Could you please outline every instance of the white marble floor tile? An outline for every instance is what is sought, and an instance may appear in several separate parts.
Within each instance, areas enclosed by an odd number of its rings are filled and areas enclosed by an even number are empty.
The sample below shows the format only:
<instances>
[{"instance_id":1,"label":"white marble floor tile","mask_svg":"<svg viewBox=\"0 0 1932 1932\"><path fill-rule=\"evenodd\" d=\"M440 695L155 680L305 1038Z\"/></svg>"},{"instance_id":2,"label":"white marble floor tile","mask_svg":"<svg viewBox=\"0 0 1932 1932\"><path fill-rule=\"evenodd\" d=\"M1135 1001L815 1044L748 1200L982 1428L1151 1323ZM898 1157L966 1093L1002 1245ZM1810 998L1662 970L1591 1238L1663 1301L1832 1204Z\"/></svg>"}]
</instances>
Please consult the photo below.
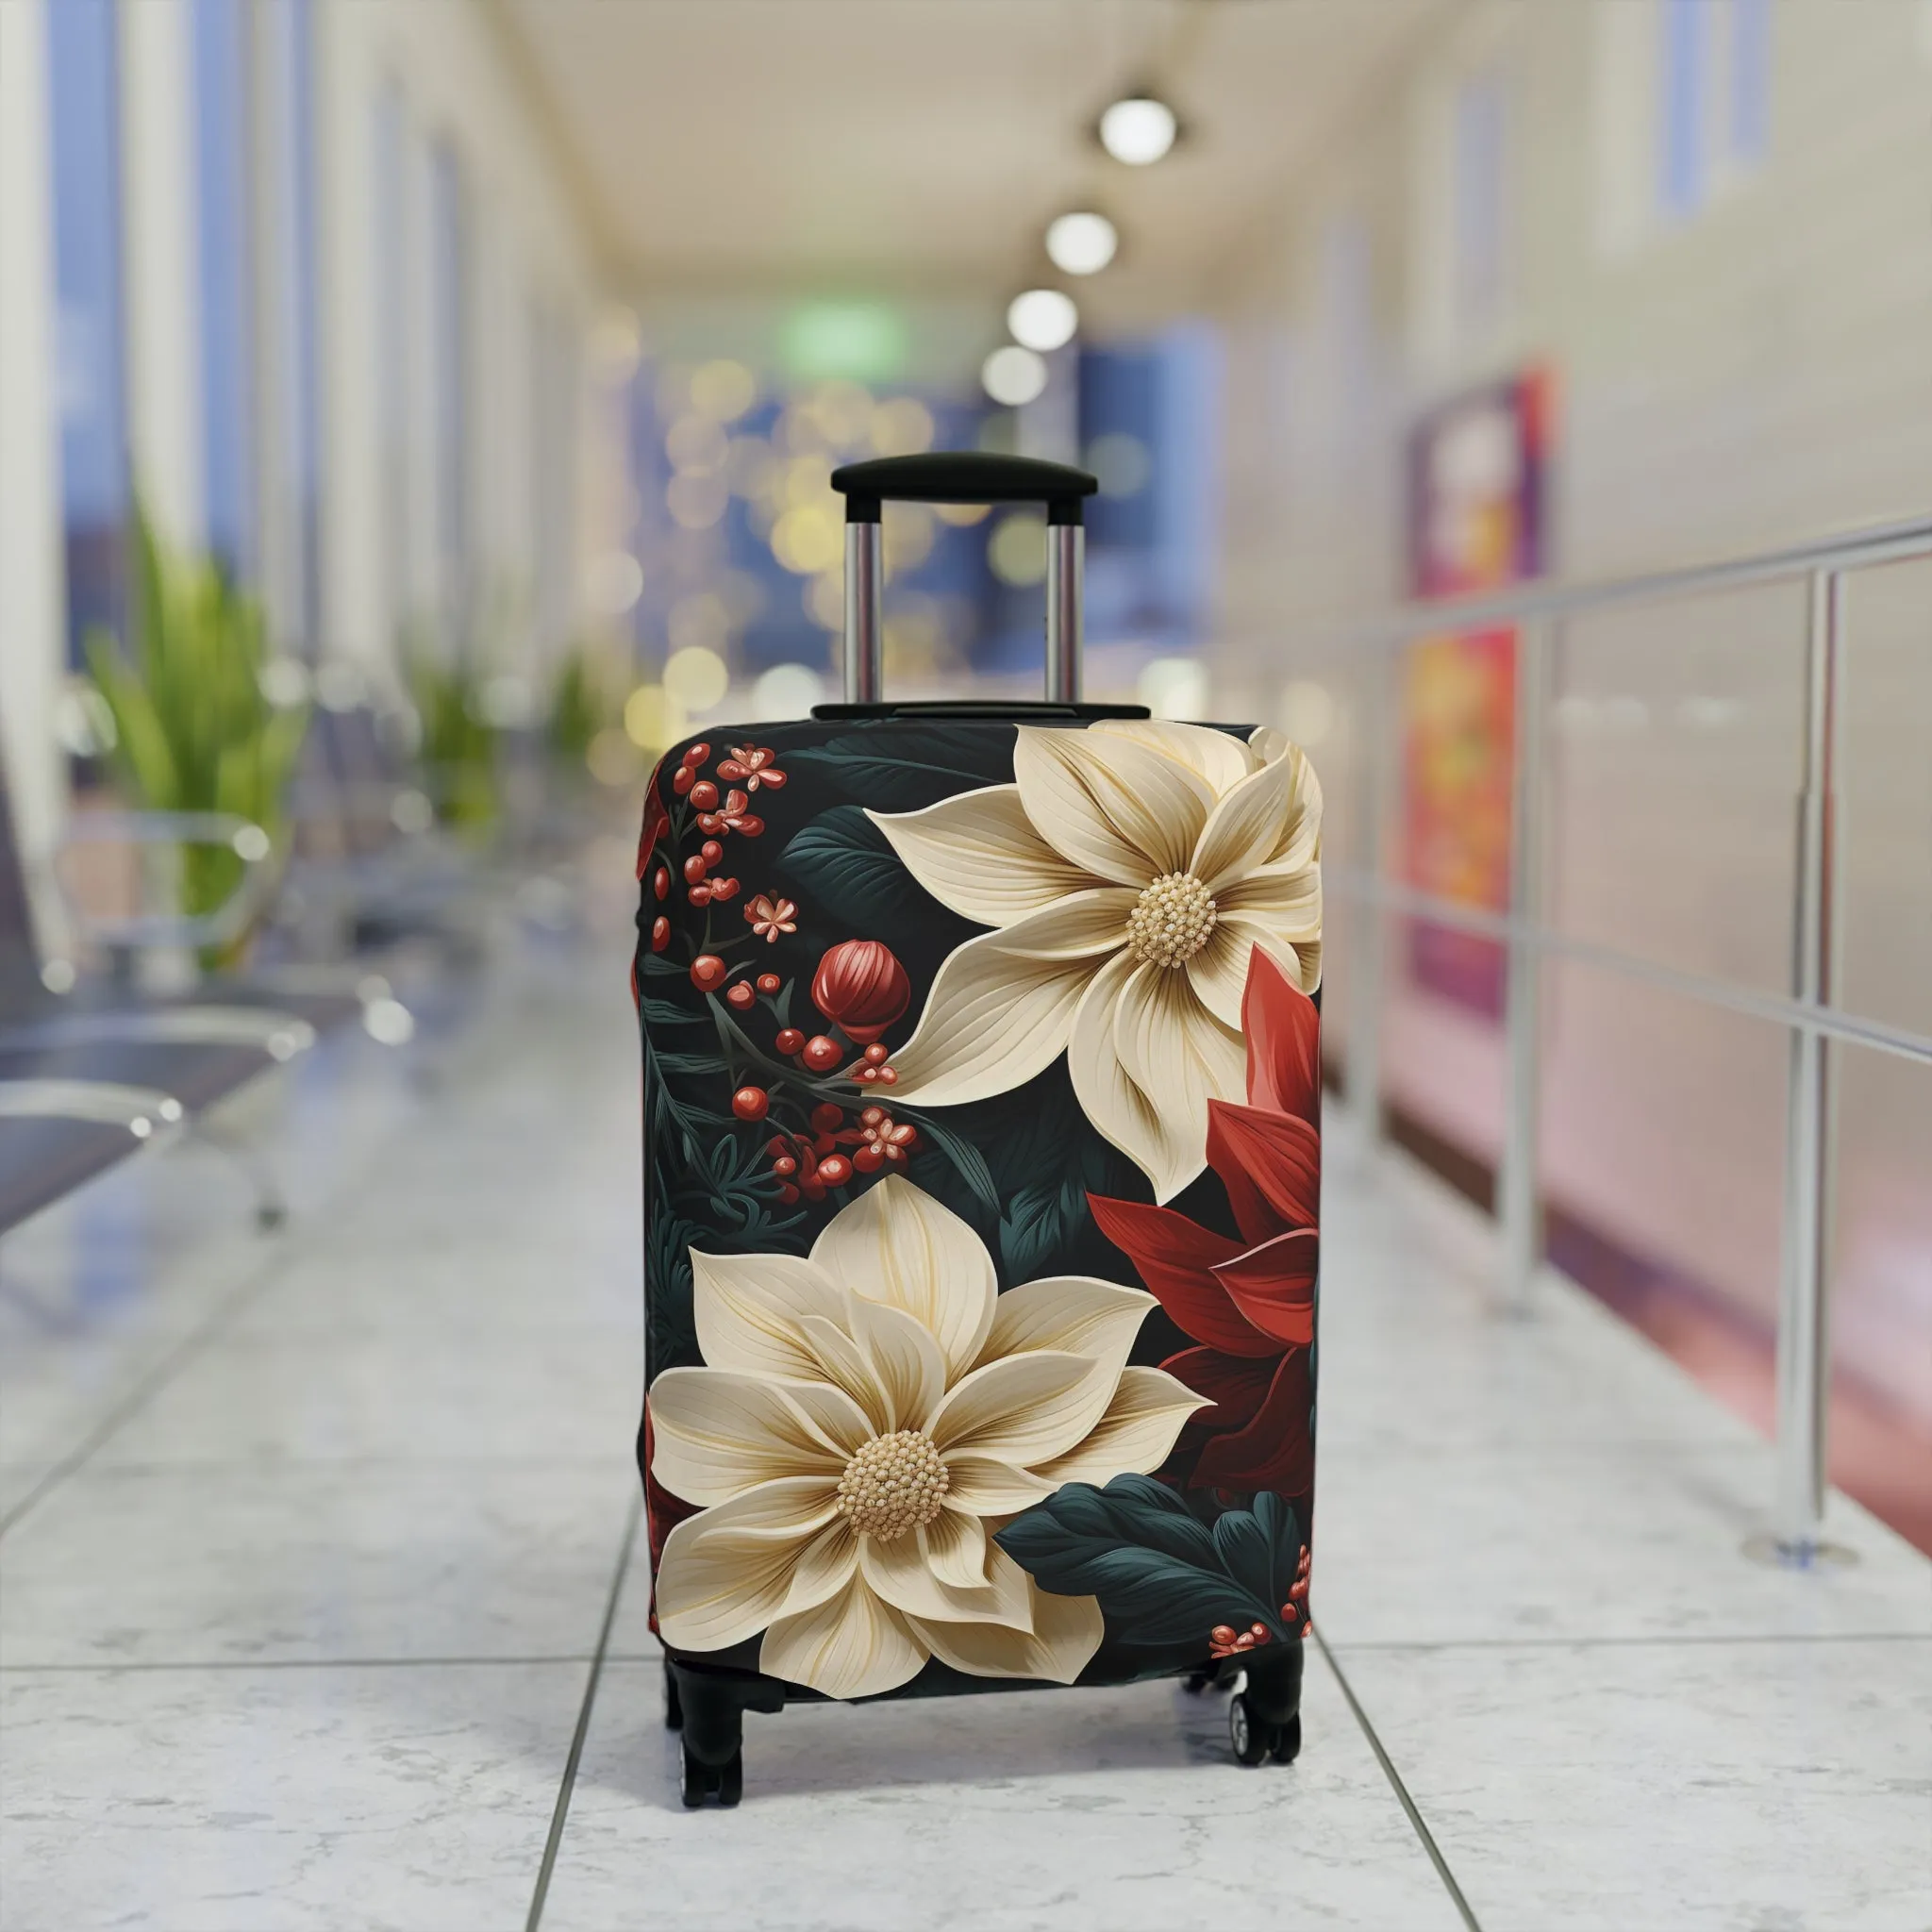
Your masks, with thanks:
<instances>
[{"instance_id":1,"label":"white marble floor tile","mask_svg":"<svg viewBox=\"0 0 1932 1932\"><path fill-rule=\"evenodd\" d=\"M1871 1641L1361 1651L1338 1646L1339 1660L1484 1928L1494 1932L1922 1932L1932 1921L1932 1642Z\"/></svg>"},{"instance_id":2,"label":"white marble floor tile","mask_svg":"<svg viewBox=\"0 0 1932 1932\"><path fill-rule=\"evenodd\" d=\"M380 1239L332 1244L327 1250L302 1256L248 1303L225 1332L233 1338L417 1332L451 1337L491 1327L527 1330L602 1326L635 1337L641 1352L644 1310L639 1240L633 1228L626 1236L551 1244L533 1254L524 1247L452 1241L400 1249Z\"/></svg>"},{"instance_id":3,"label":"white marble floor tile","mask_svg":"<svg viewBox=\"0 0 1932 1932\"><path fill-rule=\"evenodd\" d=\"M610 1664L605 1672L542 1923L546 1932L652 1926L653 1931L871 1932L1020 1932L1020 1928L1107 1926L1117 1932L1241 1932L1290 1925L1422 1932L1459 1925L1456 1911L1324 1666L1310 1658L1303 1756L1294 1767L1240 1768L1227 1753L1224 1698L1191 1698L1171 1683L1108 1690L1044 1690L850 1707L810 1704L746 1721L746 1798L736 1812L679 1808L677 1743L661 1726L658 1669L649 1664Z\"/></svg>"},{"instance_id":4,"label":"white marble floor tile","mask_svg":"<svg viewBox=\"0 0 1932 1932\"><path fill-rule=\"evenodd\" d=\"M622 1460L637 1431L642 1392L641 1338L610 1325L564 1328L535 1324L523 1330L451 1334L431 1328L405 1332L263 1336L213 1341L195 1355L96 1455L98 1464L220 1463L259 1466L283 1461L462 1459L500 1464L569 1458Z\"/></svg>"},{"instance_id":5,"label":"white marble floor tile","mask_svg":"<svg viewBox=\"0 0 1932 1932\"><path fill-rule=\"evenodd\" d=\"M273 1471L164 1468L82 1471L46 1499L0 1545L0 1664L46 1665L588 1656L597 1641L636 1475L616 1457L598 1463L292 1465Z\"/></svg>"},{"instance_id":6,"label":"white marble floor tile","mask_svg":"<svg viewBox=\"0 0 1932 1932\"><path fill-rule=\"evenodd\" d=\"M86 1932L107 1927L184 1932L516 1932L524 1924L586 1676L582 1663L369 1669L74 1672L0 1674L0 1925L8 1932Z\"/></svg>"},{"instance_id":7,"label":"white marble floor tile","mask_svg":"<svg viewBox=\"0 0 1932 1932\"><path fill-rule=\"evenodd\" d=\"M1774 1474L1767 1450L1693 1450L1675 1445L1557 1445L1445 1450L1436 1455L1341 1448L1319 1457L1313 1601L1316 1620L1333 1642L1448 1642L1566 1638L1932 1635L1932 1563L1845 1498L1832 1498L1829 1533L1859 1553L1857 1564L1796 1573L1756 1564L1741 1554L1744 1539L1761 1526Z\"/></svg>"}]
</instances>

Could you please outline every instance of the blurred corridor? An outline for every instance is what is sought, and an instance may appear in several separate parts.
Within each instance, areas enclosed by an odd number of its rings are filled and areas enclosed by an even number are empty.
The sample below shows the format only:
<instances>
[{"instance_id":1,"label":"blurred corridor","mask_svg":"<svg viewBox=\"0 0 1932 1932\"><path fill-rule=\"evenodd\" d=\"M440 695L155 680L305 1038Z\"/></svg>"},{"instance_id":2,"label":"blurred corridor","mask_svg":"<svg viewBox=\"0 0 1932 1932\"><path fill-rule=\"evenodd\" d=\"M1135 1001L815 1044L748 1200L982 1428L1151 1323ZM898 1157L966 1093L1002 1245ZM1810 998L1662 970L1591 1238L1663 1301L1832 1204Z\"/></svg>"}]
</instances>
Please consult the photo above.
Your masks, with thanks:
<instances>
[{"instance_id":1,"label":"blurred corridor","mask_svg":"<svg viewBox=\"0 0 1932 1932\"><path fill-rule=\"evenodd\" d=\"M1932 5L1897 0L0 0L0 1926L400 1924L1258 1925L1282 1895L1333 1924L1915 1926L1932 1915ZM1337 1127L1323 1274L1324 1622L1298 1788L1207 1776L1214 1721L1162 1688L788 1718L764 1819L679 1821L659 1746L630 1451L641 1377L630 865L646 777L665 746L840 699L846 461L950 448L1033 455L1087 468L1086 697L1279 727L1308 751L1324 793L1324 1040ZM892 504L884 516L886 690L903 699L1037 695L1047 524L1027 508ZM957 1874L994 1864L1021 1892L958 1903ZM1086 1877L1055 1865L1071 1819Z\"/></svg>"}]
</instances>

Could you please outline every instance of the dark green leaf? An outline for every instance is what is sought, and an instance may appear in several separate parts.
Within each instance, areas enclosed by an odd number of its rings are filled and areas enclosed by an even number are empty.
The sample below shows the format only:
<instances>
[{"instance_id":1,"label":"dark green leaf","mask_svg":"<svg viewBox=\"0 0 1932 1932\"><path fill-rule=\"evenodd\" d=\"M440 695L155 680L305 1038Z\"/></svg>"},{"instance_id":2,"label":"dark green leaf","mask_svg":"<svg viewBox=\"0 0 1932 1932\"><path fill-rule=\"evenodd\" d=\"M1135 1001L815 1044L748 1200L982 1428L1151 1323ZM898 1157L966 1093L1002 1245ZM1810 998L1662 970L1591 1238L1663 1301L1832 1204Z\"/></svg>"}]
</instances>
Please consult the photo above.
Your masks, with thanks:
<instances>
[{"instance_id":1,"label":"dark green leaf","mask_svg":"<svg viewBox=\"0 0 1932 1932\"><path fill-rule=\"evenodd\" d=\"M841 806L826 812L793 837L782 856L782 862L817 902L816 908L866 931L876 931L930 910L933 902L902 863L882 834L857 806Z\"/></svg>"},{"instance_id":2,"label":"dark green leaf","mask_svg":"<svg viewBox=\"0 0 1932 1932\"><path fill-rule=\"evenodd\" d=\"M989 731L984 725L970 731L941 726L854 731L787 756L786 763L828 767L843 786L876 809L916 810L960 791L1010 781L1013 738L1008 731Z\"/></svg>"},{"instance_id":3,"label":"dark green leaf","mask_svg":"<svg viewBox=\"0 0 1932 1932\"><path fill-rule=\"evenodd\" d=\"M996 1540L1044 1589L1062 1595L1093 1595L1100 1603L1111 1637L1144 1647L1193 1646L1206 1650L1210 1630L1221 1623L1241 1629L1259 1622L1279 1640L1288 1636L1280 1612L1300 1548L1292 1512L1271 1497L1266 1509L1227 1511L1210 1530L1194 1518L1182 1496L1142 1474L1119 1476L1104 1490L1071 1484L998 1532Z\"/></svg>"},{"instance_id":4,"label":"dark green leaf","mask_svg":"<svg viewBox=\"0 0 1932 1932\"><path fill-rule=\"evenodd\" d=\"M930 1113L902 1104L894 1109L896 1116L916 1122L921 1136L947 1158L976 1200L995 1214L999 1211L999 1197L986 1161L977 1147L934 1119Z\"/></svg>"}]
</instances>

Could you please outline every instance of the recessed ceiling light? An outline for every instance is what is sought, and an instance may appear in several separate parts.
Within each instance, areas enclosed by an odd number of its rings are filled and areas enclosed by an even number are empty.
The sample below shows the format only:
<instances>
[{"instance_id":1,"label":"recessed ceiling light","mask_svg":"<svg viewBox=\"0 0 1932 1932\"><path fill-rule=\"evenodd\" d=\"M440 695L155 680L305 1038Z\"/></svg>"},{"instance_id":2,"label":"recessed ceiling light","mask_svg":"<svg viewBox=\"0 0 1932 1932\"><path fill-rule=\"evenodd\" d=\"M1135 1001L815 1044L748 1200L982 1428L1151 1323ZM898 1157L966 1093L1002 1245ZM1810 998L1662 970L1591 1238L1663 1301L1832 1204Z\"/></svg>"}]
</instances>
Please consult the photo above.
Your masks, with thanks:
<instances>
[{"instance_id":1,"label":"recessed ceiling light","mask_svg":"<svg viewBox=\"0 0 1932 1932\"><path fill-rule=\"evenodd\" d=\"M1078 324L1078 310L1072 298L1057 289L1034 289L1016 296L1008 307L1007 318L1010 333L1018 343L1030 350L1045 353L1060 348L1074 337Z\"/></svg>"},{"instance_id":2,"label":"recessed ceiling light","mask_svg":"<svg viewBox=\"0 0 1932 1932\"><path fill-rule=\"evenodd\" d=\"M1104 215L1089 210L1069 212L1055 219L1046 230L1045 244L1050 258L1064 274L1086 275L1101 271L1113 259L1119 242L1114 225Z\"/></svg>"},{"instance_id":3,"label":"recessed ceiling light","mask_svg":"<svg viewBox=\"0 0 1932 1932\"><path fill-rule=\"evenodd\" d=\"M1175 112L1164 102L1149 95L1137 94L1115 101L1101 114L1099 137L1108 153L1122 163L1134 166L1147 166L1164 158L1174 144L1178 129Z\"/></svg>"},{"instance_id":4,"label":"recessed ceiling light","mask_svg":"<svg viewBox=\"0 0 1932 1932\"><path fill-rule=\"evenodd\" d=\"M994 402L1010 407L1021 407L1036 399L1046 386L1048 371L1042 358L1032 349L1016 344L1008 344L993 351L985 360L981 374L983 388Z\"/></svg>"}]
</instances>

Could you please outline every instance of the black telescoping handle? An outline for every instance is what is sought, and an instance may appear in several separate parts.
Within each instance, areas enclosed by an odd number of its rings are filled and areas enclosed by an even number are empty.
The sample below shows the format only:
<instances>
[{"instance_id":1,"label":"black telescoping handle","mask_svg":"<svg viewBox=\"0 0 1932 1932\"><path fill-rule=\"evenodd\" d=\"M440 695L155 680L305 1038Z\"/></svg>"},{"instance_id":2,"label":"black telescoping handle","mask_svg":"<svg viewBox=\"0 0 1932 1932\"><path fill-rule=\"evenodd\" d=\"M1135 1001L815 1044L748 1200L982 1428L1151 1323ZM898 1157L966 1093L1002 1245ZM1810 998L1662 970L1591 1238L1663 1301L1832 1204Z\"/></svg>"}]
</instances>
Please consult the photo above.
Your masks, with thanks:
<instances>
[{"instance_id":1,"label":"black telescoping handle","mask_svg":"<svg viewBox=\"0 0 1932 1932\"><path fill-rule=\"evenodd\" d=\"M979 504L1039 503L1046 507L1049 524L1079 525L1084 522L1084 499L1098 491L1097 477L1071 466L1035 458L966 451L888 457L843 466L831 474L831 487L845 496L847 523L879 523L884 501Z\"/></svg>"}]
</instances>

